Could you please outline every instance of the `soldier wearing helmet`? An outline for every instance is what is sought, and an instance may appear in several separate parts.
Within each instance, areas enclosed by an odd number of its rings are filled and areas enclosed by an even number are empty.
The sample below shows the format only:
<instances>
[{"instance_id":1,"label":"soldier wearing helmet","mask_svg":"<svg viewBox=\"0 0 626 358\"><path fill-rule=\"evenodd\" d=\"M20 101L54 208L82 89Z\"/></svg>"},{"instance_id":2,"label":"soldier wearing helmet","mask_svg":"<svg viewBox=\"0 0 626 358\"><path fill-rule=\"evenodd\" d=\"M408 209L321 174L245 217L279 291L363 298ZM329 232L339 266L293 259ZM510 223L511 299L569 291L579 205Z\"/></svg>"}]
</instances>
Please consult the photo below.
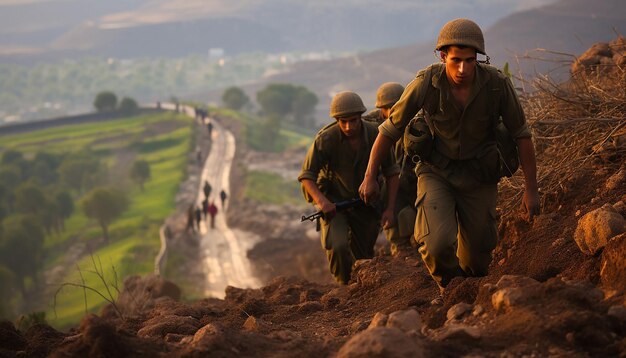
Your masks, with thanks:
<instances>
[{"instance_id":1,"label":"soldier wearing helmet","mask_svg":"<svg viewBox=\"0 0 626 358\"><path fill-rule=\"evenodd\" d=\"M411 246L411 241L413 236L415 217L414 203L416 198L416 178L413 170L414 166L404 160L404 152L402 140L398 140L393 151L394 159L401 169L401 173L399 177L399 191L397 196L395 214L396 220L396 224L384 232L390 244L391 254L394 256L403 256L410 255L414 250ZM386 82L379 87L376 94L376 109L363 116L366 121L374 122L379 125L389 118L393 105L400 99L404 90L404 86L395 82ZM386 188L382 188L383 198L385 198L387 193Z\"/></svg>"},{"instance_id":2,"label":"soldier wearing helmet","mask_svg":"<svg viewBox=\"0 0 626 358\"><path fill-rule=\"evenodd\" d=\"M346 211L337 212L335 203L358 198L358 188L363 179L368 162L371 149L378 132L377 125L363 120L362 115L366 110L360 97L355 92L345 91L334 96L330 106L330 116L336 120L319 131L305 158L299 178L306 200L315 203L324 214L321 223L321 243L326 252L331 272L337 281L344 284L349 283L352 266L355 260L373 257L374 252L373 248L381 226L387 228L394 223L395 194L397 190L399 169L389 151L381 163L380 171L385 178L389 187L394 189L394 195L389 195L386 208L382 211L379 204L358 206ZM324 180L320 182L321 175Z\"/></svg>"},{"instance_id":3,"label":"soldier wearing helmet","mask_svg":"<svg viewBox=\"0 0 626 358\"><path fill-rule=\"evenodd\" d=\"M366 204L378 196L379 186L376 180L379 164L390 148L404 133L406 127L418 111L423 110L427 126L433 138L432 151L420 157L415 170L418 179L417 190L415 236L422 245L419 250L423 260L442 292L451 279L458 276L485 276L487 272L497 240L496 209L497 182L500 178L500 156L496 146L495 127L500 119L518 145L520 162L525 181L525 190L522 202L529 220L540 212L536 174L535 155L531 135L516 93L510 80L496 69L477 61L477 54L486 54L482 31L475 22L465 19L456 19L445 24L440 32L436 47L442 62L422 69L407 87L402 97L392 108L390 118L379 127L381 133L374 144L365 178L358 191ZM433 303L441 302L440 296Z\"/></svg>"}]
</instances>

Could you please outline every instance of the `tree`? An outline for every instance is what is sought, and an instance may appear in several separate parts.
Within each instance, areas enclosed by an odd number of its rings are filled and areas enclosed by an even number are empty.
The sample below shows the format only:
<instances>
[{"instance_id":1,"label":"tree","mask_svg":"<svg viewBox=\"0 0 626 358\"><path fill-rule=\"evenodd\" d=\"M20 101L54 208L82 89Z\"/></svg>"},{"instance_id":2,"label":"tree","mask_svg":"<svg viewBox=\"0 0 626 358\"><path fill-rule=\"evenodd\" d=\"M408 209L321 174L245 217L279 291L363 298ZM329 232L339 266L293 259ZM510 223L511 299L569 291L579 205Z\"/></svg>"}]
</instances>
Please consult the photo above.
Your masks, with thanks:
<instances>
[{"instance_id":1,"label":"tree","mask_svg":"<svg viewBox=\"0 0 626 358\"><path fill-rule=\"evenodd\" d=\"M26 214L33 214L37 215L45 209L46 198L44 192L38 187L31 183L25 183L17 187L15 194L15 209L19 212Z\"/></svg>"},{"instance_id":2,"label":"tree","mask_svg":"<svg viewBox=\"0 0 626 358\"><path fill-rule=\"evenodd\" d=\"M307 128L313 128L315 123L313 115L314 115L315 109L318 103L318 97L304 86L296 87L296 94L292 105L294 120L295 123Z\"/></svg>"},{"instance_id":3,"label":"tree","mask_svg":"<svg viewBox=\"0 0 626 358\"><path fill-rule=\"evenodd\" d=\"M121 101L119 105L119 110L124 113L129 114L135 113L138 109L139 107L137 102L133 98L125 97L121 100Z\"/></svg>"},{"instance_id":4,"label":"tree","mask_svg":"<svg viewBox=\"0 0 626 358\"><path fill-rule=\"evenodd\" d=\"M2 155L2 157L1 164L5 165L9 164L13 164L18 162L24 159L22 153L18 151L14 150L6 150Z\"/></svg>"},{"instance_id":5,"label":"tree","mask_svg":"<svg viewBox=\"0 0 626 358\"><path fill-rule=\"evenodd\" d=\"M107 243L109 243L108 226L126 210L129 204L126 196L123 192L110 188L100 187L92 190L83 197L80 204L85 215L90 218L97 220L102 229L104 238Z\"/></svg>"},{"instance_id":6,"label":"tree","mask_svg":"<svg viewBox=\"0 0 626 358\"><path fill-rule=\"evenodd\" d=\"M97 94L94 100L93 104L98 112L112 111L117 108L117 101L118 103L117 97L113 92L109 91L104 91Z\"/></svg>"},{"instance_id":7,"label":"tree","mask_svg":"<svg viewBox=\"0 0 626 358\"><path fill-rule=\"evenodd\" d=\"M144 190L144 182L151 177L151 173L150 166L148 162L144 160L138 160L133 164L130 175L132 180L139 184L142 191Z\"/></svg>"},{"instance_id":8,"label":"tree","mask_svg":"<svg viewBox=\"0 0 626 358\"><path fill-rule=\"evenodd\" d=\"M266 115L276 115L283 117L292 112L293 99L295 98L295 87L290 84L270 84L257 93L257 99L263 110Z\"/></svg>"},{"instance_id":9,"label":"tree","mask_svg":"<svg viewBox=\"0 0 626 358\"><path fill-rule=\"evenodd\" d=\"M249 103L249 98L241 88L233 86L225 90L222 96L222 101L228 108L239 111L247 104Z\"/></svg>"},{"instance_id":10,"label":"tree","mask_svg":"<svg viewBox=\"0 0 626 358\"><path fill-rule=\"evenodd\" d=\"M70 194L66 191L59 191L55 196L55 200L58 206L61 217L65 219L69 218L72 214L74 210L74 203Z\"/></svg>"},{"instance_id":11,"label":"tree","mask_svg":"<svg viewBox=\"0 0 626 358\"><path fill-rule=\"evenodd\" d=\"M42 258L44 238L43 231L37 219L34 215L26 214L8 216L2 222L2 232L0 235L0 262L13 272L15 276L16 282L24 297L26 294L24 280L27 276L35 280L43 262Z\"/></svg>"},{"instance_id":12,"label":"tree","mask_svg":"<svg viewBox=\"0 0 626 358\"><path fill-rule=\"evenodd\" d=\"M64 183L81 192L85 189L93 187L103 180L106 176L106 169L100 162L99 158L86 154L68 157L61 163L59 170L60 176Z\"/></svg>"}]
</instances>

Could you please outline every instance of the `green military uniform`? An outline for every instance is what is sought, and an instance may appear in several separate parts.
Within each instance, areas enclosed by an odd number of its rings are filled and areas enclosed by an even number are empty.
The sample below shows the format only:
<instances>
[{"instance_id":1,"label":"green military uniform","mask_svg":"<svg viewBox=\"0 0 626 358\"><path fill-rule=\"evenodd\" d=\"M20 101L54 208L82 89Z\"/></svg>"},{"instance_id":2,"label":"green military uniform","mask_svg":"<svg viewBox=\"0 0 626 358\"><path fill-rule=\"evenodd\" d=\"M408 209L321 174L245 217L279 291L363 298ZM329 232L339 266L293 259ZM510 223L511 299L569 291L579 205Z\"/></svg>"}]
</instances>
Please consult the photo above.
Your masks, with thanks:
<instances>
[{"instance_id":1,"label":"green military uniform","mask_svg":"<svg viewBox=\"0 0 626 358\"><path fill-rule=\"evenodd\" d=\"M464 110L460 109L454 102L443 64L435 64L419 73L407 87L401 98L393 108L391 118L380 126L380 133L396 141L403 135L403 130L421 107L428 113L435 135L434 150L431 157L415 166L418 179L416 208L417 214L415 229L416 239L425 245L419 248L422 257L434 279L443 287L455 276L463 275L480 276L486 274L497 239L496 221L497 171L499 159L495 146L495 120L501 116L504 124L514 138L531 137L523 111L511 82L495 68L477 63L470 96Z\"/></svg>"},{"instance_id":2,"label":"green military uniform","mask_svg":"<svg viewBox=\"0 0 626 358\"><path fill-rule=\"evenodd\" d=\"M383 116L380 109L378 108L377 108L362 116L363 119L369 122L375 123L378 125L382 124L386 119Z\"/></svg>"},{"instance_id":3,"label":"green military uniform","mask_svg":"<svg viewBox=\"0 0 626 358\"><path fill-rule=\"evenodd\" d=\"M337 122L330 123L318 133L306 156L298 180L308 179L318 183L318 177L320 173L324 173L325 183L322 189L327 198L336 203L341 201L357 198L359 185L363 180L369 159L371 149L378 132L376 124L361 120L362 126L362 139L360 147L357 151L353 149L341 131ZM380 229L380 210L371 206L361 205L347 211L337 213L330 222L322 219L321 243L327 254L331 272L339 282L345 283L349 282L352 266L355 260L373 257L373 248ZM400 171L390 154L382 166L382 174L386 177L395 175Z\"/></svg>"},{"instance_id":4,"label":"green military uniform","mask_svg":"<svg viewBox=\"0 0 626 358\"><path fill-rule=\"evenodd\" d=\"M410 241L413 236L416 213L414 206L416 197L416 178L413 170L413 166L408 163L403 163L404 157L404 150L402 140L398 140L394 148L394 157L396 162L402 171L399 180L399 184L395 211L396 225L384 231L388 241L392 244L392 253L393 251L393 246L406 246L410 245ZM380 109L375 109L363 116L364 120L380 125L386 120L382 114ZM386 189L384 186L381 190L383 197L383 202L385 201Z\"/></svg>"}]
</instances>

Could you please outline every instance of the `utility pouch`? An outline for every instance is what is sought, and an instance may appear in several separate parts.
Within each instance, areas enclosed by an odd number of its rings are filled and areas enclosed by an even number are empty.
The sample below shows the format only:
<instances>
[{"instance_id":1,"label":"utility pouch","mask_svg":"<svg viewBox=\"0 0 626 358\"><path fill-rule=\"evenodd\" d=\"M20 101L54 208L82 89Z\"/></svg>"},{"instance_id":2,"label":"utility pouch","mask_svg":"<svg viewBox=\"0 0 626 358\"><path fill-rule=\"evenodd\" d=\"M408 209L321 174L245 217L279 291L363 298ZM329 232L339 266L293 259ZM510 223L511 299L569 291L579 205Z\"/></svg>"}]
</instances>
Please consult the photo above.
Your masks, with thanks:
<instances>
[{"instance_id":1,"label":"utility pouch","mask_svg":"<svg viewBox=\"0 0 626 358\"><path fill-rule=\"evenodd\" d=\"M412 162L415 163L422 161L428 161L432 153L434 146L434 139L429 127L425 120L419 117L414 117L405 128L403 140L405 156Z\"/></svg>"}]
</instances>

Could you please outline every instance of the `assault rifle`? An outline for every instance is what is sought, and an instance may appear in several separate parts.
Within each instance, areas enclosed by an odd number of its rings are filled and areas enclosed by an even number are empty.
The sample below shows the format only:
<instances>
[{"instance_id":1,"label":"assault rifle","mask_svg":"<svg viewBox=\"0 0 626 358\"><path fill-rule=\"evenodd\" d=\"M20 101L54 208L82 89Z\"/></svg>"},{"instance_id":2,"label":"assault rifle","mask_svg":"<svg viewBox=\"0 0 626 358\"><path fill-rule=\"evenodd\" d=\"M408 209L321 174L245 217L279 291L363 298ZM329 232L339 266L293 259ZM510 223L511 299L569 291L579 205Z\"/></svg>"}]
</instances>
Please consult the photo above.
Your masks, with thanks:
<instances>
[{"instance_id":1,"label":"assault rifle","mask_svg":"<svg viewBox=\"0 0 626 358\"><path fill-rule=\"evenodd\" d=\"M335 203L336 208L336 212L341 212L354 207L358 205L363 204L363 202L360 198L352 199ZM319 231L319 218L323 218L324 214L322 210L307 216L302 215L301 222L303 222L307 220L312 221L317 221L317 231Z\"/></svg>"}]
</instances>

